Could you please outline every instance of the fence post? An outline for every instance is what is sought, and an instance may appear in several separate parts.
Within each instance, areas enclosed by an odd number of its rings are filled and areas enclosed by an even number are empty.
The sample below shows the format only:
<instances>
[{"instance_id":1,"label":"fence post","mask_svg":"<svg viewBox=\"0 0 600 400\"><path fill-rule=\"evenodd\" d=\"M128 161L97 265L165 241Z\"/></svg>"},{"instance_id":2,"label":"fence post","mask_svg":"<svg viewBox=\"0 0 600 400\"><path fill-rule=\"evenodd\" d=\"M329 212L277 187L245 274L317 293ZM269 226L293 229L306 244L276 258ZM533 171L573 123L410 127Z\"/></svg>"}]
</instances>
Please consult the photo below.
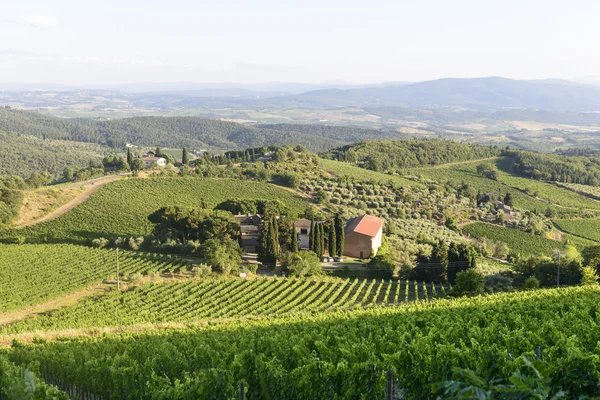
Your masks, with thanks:
<instances>
[{"instance_id":1,"label":"fence post","mask_svg":"<svg viewBox=\"0 0 600 400\"><path fill-rule=\"evenodd\" d=\"M245 398L245 393L244 382L242 381L240 381L239 388L239 400L244 400Z\"/></svg>"},{"instance_id":2,"label":"fence post","mask_svg":"<svg viewBox=\"0 0 600 400\"><path fill-rule=\"evenodd\" d=\"M386 391L386 400L392 400L393 398L393 372L392 370L388 370L387 374Z\"/></svg>"}]
</instances>

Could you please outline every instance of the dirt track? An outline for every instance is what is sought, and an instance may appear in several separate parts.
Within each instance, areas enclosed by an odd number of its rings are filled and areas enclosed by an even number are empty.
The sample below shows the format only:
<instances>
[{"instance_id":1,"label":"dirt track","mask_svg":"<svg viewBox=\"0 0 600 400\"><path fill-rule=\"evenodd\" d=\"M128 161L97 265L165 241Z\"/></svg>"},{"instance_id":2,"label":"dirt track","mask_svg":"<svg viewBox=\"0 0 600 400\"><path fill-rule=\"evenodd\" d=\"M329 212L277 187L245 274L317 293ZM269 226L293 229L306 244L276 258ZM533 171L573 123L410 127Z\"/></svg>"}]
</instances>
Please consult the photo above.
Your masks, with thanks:
<instances>
[{"instance_id":1,"label":"dirt track","mask_svg":"<svg viewBox=\"0 0 600 400\"><path fill-rule=\"evenodd\" d=\"M128 174L124 174L122 175L115 175L105 176L78 183L69 184L64 187L74 188L79 187L86 189L84 191L67 203L46 215L38 219L22 224L15 226L19 228L30 226L54 219L68 212L88 199L95 192L107 184L121 179Z\"/></svg>"}]
</instances>

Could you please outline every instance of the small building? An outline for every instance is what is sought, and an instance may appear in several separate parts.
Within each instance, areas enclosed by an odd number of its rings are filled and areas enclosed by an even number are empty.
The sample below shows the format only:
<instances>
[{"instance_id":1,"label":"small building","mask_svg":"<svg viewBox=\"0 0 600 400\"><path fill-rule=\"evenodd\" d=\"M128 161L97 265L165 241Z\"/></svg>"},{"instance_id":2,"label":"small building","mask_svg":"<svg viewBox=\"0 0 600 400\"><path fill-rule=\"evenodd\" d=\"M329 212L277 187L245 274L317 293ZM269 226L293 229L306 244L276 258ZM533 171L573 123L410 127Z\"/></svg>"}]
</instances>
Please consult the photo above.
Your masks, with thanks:
<instances>
[{"instance_id":1,"label":"small building","mask_svg":"<svg viewBox=\"0 0 600 400\"><path fill-rule=\"evenodd\" d=\"M377 252L382 243L384 220L375 216L367 215L350 219L346 224L344 229L345 233L344 251L343 252L344 255L363 259L371 257L372 254Z\"/></svg>"},{"instance_id":2,"label":"small building","mask_svg":"<svg viewBox=\"0 0 600 400\"><path fill-rule=\"evenodd\" d=\"M152 167L154 162L160 167L166 167L167 163L166 159L162 157L156 157L152 155L144 155L142 158L146 166L146 168L150 168Z\"/></svg>"},{"instance_id":3,"label":"small building","mask_svg":"<svg viewBox=\"0 0 600 400\"><path fill-rule=\"evenodd\" d=\"M295 230L298 240L298 245L299 249L304 250L308 250L309 248L310 237L311 225L311 221L307 219L300 219L294 222L294 226Z\"/></svg>"},{"instance_id":4,"label":"small building","mask_svg":"<svg viewBox=\"0 0 600 400\"><path fill-rule=\"evenodd\" d=\"M259 253L260 249L260 226L262 222L262 217L257 214L255 215L248 214L244 215L235 215L234 217L240 224L240 244L245 254L246 253Z\"/></svg>"}]
</instances>

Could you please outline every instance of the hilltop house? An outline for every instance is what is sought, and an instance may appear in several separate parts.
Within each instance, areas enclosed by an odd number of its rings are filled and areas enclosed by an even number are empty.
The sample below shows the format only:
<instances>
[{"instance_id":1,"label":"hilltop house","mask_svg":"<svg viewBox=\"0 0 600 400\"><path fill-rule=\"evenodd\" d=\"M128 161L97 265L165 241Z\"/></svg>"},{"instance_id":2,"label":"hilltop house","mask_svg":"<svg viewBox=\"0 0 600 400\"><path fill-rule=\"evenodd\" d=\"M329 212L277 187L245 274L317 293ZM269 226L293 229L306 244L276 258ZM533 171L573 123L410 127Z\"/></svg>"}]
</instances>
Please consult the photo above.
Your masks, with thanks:
<instances>
[{"instance_id":1,"label":"hilltop house","mask_svg":"<svg viewBox=\"0 0 600 400\"><path fill-rule=\"evenodd\" d=\"M160 167L164 167L167 165L167 161L165 158L161 157L156 157L152 155L151 155L146 154L142 156L142 160L143 160L146 166L146 168L150 168L152 167L154 162Z\"/></svg>"},{"instance_id":2,"label":"hilltop house","mask_svg":"<svg viewBox=\"0 0 600 400\"><path fill-rule=\"evenodd\" d=\"M311 226L311 221L307 219L300 219L294 222L294 226L295 230L298 240L298 245L299 249L304 250L309 250L309 241Z\"/></svg>"},{"instance_id":3,"label":"hilltop house","mask_svg":"<svg viewBox=\"0 0 600 400\"><path fill-rule=\"evenodd\" d=\"M363 216L350 219L346 224L344 230L345 232L344 255L363 259L371 257L371 255L376 253L382 243L383 230L384 220L370 215L363 215Z\"/></svg>"},{"instance_id":4,"label":"hilltop house","mask_svg":"<svg viewBox=\"0 0 600 400\"><path fill-rule=\"evenodd\" d=\"M258 215L245 214L247 215L235 215L234 217L240 224L240 244L245 254L246 253L258 253L260 250L260 226L262 222L262 217Z\"/></svg>"}]
</instances>

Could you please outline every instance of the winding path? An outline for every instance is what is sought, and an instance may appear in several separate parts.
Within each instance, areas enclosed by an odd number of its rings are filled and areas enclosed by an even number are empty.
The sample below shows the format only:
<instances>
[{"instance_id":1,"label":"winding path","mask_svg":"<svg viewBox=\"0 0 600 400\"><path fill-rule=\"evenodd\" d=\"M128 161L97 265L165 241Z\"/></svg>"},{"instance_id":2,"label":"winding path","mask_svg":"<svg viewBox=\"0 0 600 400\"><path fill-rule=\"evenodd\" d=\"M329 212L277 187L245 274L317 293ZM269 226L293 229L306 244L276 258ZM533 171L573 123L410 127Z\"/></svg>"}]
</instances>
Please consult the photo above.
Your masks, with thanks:
<instances>
[{"instance_id":1,"label":"winding path","mask_svg":"<svg viewBox=\"0 0 600 400\"><path fill-rule=\"evenodd\" d=\"M68 212L88 199L95 192L107 184L122 179L130 174L120 174L118 175L112 175L96 178L83 182L65 185L66 188L75 188L80 187L86 189L84 191L67 203L46 215L38 219L14 226L17 228L22 228L52 220Z\"/></svg>"}]
</instances>

